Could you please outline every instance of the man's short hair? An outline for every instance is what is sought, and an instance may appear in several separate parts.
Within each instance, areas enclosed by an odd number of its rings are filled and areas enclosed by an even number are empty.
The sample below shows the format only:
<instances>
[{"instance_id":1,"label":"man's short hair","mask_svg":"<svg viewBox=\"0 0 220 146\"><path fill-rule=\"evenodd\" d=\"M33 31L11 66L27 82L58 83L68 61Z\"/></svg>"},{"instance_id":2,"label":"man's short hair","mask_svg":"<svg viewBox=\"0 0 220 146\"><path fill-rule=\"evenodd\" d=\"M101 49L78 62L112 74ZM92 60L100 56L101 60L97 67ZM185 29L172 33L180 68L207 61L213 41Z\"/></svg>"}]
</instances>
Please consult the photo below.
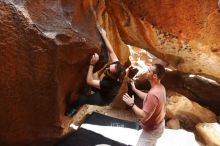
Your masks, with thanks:
<instances>
[{"instance_id":1,"label":"man's short hair","mask_svg":"<svg viewBox=\"0 0 220 146\"><path fill-rule=\"evenodd\" d=\"M115 78L120 80L121 81L122 81L126 73L125 72L125 67L118 61L114 62L111 64L116 64L115 69L116 67L116 73L115 71L114 76Z\"/></svg>"},{"instance_id":2,"label":"man's short hair","mask_svg":"<svg viewBox=\"0 0 220 146\"><path fill-rule=\"evenodd\" d=\"M165 73L165 69L163 65L159 64L154 64L155 68L155 70L153 71L157 76L159 80L160 78L160 80L164 77Z\"/></svg>"}]
</instances>

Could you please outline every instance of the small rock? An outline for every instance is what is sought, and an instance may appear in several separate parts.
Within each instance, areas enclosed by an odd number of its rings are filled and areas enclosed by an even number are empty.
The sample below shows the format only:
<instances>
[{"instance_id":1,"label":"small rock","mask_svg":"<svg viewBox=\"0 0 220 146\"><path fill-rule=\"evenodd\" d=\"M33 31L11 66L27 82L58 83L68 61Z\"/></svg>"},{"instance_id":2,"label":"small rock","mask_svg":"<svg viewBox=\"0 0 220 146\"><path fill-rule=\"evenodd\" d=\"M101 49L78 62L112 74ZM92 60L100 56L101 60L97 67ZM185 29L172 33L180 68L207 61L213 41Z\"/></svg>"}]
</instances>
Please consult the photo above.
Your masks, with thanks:
<instances>
[{"instance_id":1,"label":"small rock","mask_svg":"<svg viewBox=\"0 0 220 146\"><path fill-rule=\"evenodd\" d=\"M172 119L170 120L166 123L166 126L171 129L180 129L181 128L180 125L179 119Z\"/></svg>"}]
</instances>

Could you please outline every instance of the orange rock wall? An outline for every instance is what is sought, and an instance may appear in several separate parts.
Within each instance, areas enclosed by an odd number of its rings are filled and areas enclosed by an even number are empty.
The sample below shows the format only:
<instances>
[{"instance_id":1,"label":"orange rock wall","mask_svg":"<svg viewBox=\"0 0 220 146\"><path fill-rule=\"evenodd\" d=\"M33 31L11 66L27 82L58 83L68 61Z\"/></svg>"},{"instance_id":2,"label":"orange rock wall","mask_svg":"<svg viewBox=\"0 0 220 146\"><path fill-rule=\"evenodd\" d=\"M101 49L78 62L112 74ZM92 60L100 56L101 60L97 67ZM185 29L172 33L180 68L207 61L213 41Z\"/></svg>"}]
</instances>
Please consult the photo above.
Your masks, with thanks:
<instances>
[{"instance_id":1,"label":"orange rock wall","mask_svg":"<svg viewBox=\"0 0 220 146\"><path fill-rule=\"evenodd\" d=\"M119 30L122 40L129 44L143 48L149 51L153 54L167 62L177 69L184 72L190 73L201 74L216 80L220 83L220 76L219 72L220 68L219 61L220 61L219 54L220 43L219 36L219 26L220 14L218 9L217 11L217 0L205 1L176 1L172 0L164 1L136 1L131 0L125 1L116 0L114 1L108 1L107 6L109 14L113 17L116 24Z\"/></svg>"},{"instance_id":2,"label":"orange rock wall","mask_svg":"<svg viewBox=\"0 0 220 146\"><path fill-rule=\"evenodd\" d=\"M170 0L163 1L165 0L158 0L154 1L148 0L124 0L123 2L127 5L129 9L132 13L133 14L142 20L150 22L153 25L160 28L161 29L166 32L169 32L181 37L188 39L198 38L200 35L201 29L203 29L207 20L208 15L217 9L217 0L212 0L208 1L204 0L199 1L195 0L186 0L182 1Z\"/></svg>"}]
</instances>

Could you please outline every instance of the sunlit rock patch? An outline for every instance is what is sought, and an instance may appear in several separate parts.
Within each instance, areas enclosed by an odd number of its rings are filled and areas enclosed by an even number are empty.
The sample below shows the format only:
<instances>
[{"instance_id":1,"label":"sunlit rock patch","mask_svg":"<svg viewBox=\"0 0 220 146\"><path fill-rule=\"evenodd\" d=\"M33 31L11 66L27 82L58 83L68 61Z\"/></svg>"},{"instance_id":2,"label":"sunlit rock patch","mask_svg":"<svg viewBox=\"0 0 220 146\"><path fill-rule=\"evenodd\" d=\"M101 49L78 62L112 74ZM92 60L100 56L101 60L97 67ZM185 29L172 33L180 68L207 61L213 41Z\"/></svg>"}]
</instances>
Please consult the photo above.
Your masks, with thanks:
<instances>
[{"instance_id":1,"label":"sunlit rock patch","mask_svg":"<svg viewBox=\"0 0 220 146\"><path fill-rule=\"evenodd\" d=\"M205 142L208 146L219 146L220 144L220 127L219 123L200 123L196 125L196 129L198 132L199 136L201 136L201 137Z\"/></svg>"}]
</instances>

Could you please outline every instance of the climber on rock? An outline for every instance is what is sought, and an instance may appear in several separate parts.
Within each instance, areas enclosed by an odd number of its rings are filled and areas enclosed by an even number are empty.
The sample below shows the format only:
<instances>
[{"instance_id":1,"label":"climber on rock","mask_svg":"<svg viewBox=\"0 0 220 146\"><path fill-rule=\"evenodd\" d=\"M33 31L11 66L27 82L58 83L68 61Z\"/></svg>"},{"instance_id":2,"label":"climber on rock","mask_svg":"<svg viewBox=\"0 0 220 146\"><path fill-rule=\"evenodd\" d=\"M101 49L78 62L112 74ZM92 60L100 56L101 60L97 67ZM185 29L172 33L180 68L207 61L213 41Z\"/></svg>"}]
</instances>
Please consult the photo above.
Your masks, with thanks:
<instances>
[{"instance_id":1,"label":"climber on rock","mask_svg":"<svg viewBox=\"0 0 220 146\"><path fill-rule=\"evenodd\" d=\"M85 104L96 105L102 106L110 104L113 100L117 94L120 87L122 83L123 78L125 75L125 70L124 66L120 64L119 60L114 51L106 35L106 34L105 30L98 25L97 26L97 27L108 49L108 53L111 59L112 63L111 63L105 67L104 72L104 76L101 80L97 79L94 78L94 75L93 70L95 65L98 61L99 60L99 56L96 52L91 58L89 67L86 80L88 85L96 89L93 93L88 94L86 90L87 93L84 93L78 97L76 101L72 106L65 114L66 116L70 116L74 115L79 107Z\"/></svg>"}]
</instances>

